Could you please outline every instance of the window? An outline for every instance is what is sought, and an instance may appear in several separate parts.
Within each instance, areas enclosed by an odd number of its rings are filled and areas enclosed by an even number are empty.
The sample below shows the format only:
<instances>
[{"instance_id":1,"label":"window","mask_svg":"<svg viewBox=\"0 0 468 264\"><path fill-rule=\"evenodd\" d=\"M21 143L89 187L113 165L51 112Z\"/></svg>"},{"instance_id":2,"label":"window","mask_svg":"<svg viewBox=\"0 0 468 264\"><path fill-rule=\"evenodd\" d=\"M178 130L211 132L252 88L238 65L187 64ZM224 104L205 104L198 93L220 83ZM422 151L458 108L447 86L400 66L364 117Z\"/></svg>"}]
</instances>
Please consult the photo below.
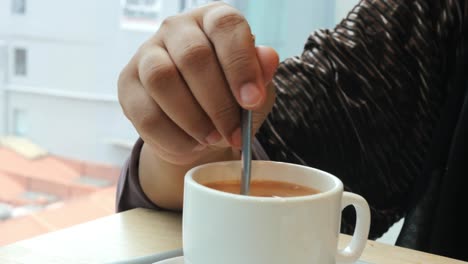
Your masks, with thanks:
<instances>
[{"instance_id":1,"label":"window","mask_svg":"<svg viewBox=\"0 0 468 264\"><path fill-rule=\"evenodd\" d=\"M21 14L19 15L25 14L26 10L26 0L12 0L12 4L11 5L12 9L12 13L15 14Z\"/></svg>"},{"instance_id":2,"label":"window","mask_svg":"<svg viewBox=\"0 0 468 264\"><path fill-rule=\"evenodd\" d=\"M28 122L27 113L25 110L16 108L13 112L13 127L14 131L13 131L15 136L26 136L28 131Z\"/></svg>"},{"instance_id":3,"label":"window","mask_svg":"<svg viewBox=\"0 0 468 264\"><path fill-rule=\"evenodd\" d=\"M14 51L14 74L18 76L26 76L27 72L27 53L26 49L22 48L16 48Z\"/></svg>"}]
</instances>

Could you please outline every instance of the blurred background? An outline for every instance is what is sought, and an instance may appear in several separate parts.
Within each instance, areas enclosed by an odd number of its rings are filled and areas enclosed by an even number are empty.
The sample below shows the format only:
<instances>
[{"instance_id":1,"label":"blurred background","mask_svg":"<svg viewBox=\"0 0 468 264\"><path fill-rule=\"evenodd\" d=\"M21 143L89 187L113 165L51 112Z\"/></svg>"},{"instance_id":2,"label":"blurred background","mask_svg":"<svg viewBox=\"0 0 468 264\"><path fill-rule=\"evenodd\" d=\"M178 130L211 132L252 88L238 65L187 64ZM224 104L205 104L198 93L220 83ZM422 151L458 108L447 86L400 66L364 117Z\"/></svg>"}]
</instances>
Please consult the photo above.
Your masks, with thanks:
<instances>
[{"instance_id":1,"label":"blurred background","mask_svg":"<svg viewBox=\"0 0 468 264\"><path fill-rule=\"evenodd\" d=\"M0 0L0 246L36 235L66 227L113 213L115 188L120 168L126 160L137 137L135 130L123 115L117 98L116 85L118 74L140 45L156 31L164 18L211 1L184 0L86 0L74 1L52 0ZM310 32L322 28L333 28L358 1L349 0L231 0L226 1L242 11L250 23L258 44L272 46L279 52L281 59L300 54Z\"/></svg>"}]
</instances>

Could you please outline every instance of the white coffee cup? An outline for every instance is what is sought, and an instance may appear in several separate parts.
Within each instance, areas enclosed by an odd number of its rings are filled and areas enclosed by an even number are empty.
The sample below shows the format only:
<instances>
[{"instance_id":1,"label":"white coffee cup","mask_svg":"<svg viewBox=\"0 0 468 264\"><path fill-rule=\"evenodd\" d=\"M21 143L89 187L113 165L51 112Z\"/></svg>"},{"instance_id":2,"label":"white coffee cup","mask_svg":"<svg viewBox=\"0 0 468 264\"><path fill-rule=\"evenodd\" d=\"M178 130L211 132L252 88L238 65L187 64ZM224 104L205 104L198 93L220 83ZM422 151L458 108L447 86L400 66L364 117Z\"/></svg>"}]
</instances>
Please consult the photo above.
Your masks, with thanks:
<instances>
[{"instance_id":1,"label":"white coffee cup","mask_svg":"<svg viewBox=\"0 0 468 264\"><path fill-rule=\"evenodd\" d=\"M183 218L183 247L185 264L319 264L352 263L358 260L365 246L370 226L370 211L367 203L361 196L343 191L343 184L338 178L326 172L309 167L285 163L266 161L252 161L252 180L261 179L289 182L318 189L320 193L311 195L285 198L245 196L223 192L206 187L204 184L215 181L233 180L240 179L240 161L229 161L202 165L194 168L187 172L185 179ZM342 208L349 205L355 206L357 218L355 232L349 245L341 250L337 249Z\"/></svg>"}]
</instances>

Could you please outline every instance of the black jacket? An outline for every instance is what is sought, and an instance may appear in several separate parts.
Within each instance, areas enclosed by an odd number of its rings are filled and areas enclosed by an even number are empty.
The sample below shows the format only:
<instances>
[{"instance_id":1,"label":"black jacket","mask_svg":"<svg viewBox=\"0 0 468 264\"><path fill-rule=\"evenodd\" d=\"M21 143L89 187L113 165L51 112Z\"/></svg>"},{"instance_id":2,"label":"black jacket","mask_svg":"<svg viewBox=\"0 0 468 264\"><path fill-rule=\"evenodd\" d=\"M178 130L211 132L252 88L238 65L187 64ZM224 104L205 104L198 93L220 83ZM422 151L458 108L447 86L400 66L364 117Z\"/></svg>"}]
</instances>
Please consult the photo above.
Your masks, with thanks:
<instances>
[{"instance_id":1,"label":"black jacket","mask_svg":"<svg viewBox=\"0 0 468 264\"><path fill-rule=\"evenodd\" d=\"M304 164L331 172L342 179L347 190L361 194L368 200L372 211L371 238L378 238L395 222L405 216L405 223L397 243L399 245L461 259L468 260L468 219L463 212L468 206L468 198L464 192L468 185L468 102L467 33L468 0L364 0L333 30L320 30L309 37L302 55L287 60L279 67L274 82L277 87L277 101L271 114L256 137L270 159ZM353 232L354 216L353 210L346 210L342 224L342 232Z\"/></svg>"}]
</instances>

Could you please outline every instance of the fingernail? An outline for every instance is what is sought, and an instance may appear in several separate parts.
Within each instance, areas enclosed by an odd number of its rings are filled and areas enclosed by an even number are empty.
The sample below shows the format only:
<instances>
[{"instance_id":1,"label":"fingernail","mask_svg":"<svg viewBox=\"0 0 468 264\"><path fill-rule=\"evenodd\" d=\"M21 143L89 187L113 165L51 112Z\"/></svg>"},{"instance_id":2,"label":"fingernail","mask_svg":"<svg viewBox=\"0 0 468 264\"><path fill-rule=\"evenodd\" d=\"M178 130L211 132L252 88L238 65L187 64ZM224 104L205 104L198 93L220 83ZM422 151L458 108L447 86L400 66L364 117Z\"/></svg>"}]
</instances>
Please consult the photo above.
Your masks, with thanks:
<instances>
[{"instance_id":1,"label":"fingernail","mask_svg":"<svg viewBox=\"0 0 468 264\"><path fill-rule=\"evenodd\" d=\"M233 147L238 148L240 149L241 147L241 130L242 129L238 128L232 133L231 139L231 143Z\"/></svg>"},{"instance_id":2,"label":"fingernail","mask_svg":"<svg viewBox=\"0 0 468 264\"><path fill-rule=\"evenodd\" d=\"M203 150L208 146L200 144L196 146L192 151L194 152L198 152Z\"/></svg>"},{"instance_id":3,"label":"fingernail","mask_svg":"<svg viewBox=\"0 0 468 264\"><path fill-rule=\"evenodd\" d=\"M253 83L247 83L240 88L240 99L243 106L252 107L250 106L255 106L260 100L260 92L258 87Z\"/></svg>"},{"instance_id":4,"label":"fingernail","mask_svg":"<svg viewBox=\"0 0 468 264\"><path fill-rule=\"evenodd\" d=\"M222 138L221 134L216 130L213 130L205 139L205 140L208 144L213 145L219 142Z\"/></svg>"}]
</instances>

